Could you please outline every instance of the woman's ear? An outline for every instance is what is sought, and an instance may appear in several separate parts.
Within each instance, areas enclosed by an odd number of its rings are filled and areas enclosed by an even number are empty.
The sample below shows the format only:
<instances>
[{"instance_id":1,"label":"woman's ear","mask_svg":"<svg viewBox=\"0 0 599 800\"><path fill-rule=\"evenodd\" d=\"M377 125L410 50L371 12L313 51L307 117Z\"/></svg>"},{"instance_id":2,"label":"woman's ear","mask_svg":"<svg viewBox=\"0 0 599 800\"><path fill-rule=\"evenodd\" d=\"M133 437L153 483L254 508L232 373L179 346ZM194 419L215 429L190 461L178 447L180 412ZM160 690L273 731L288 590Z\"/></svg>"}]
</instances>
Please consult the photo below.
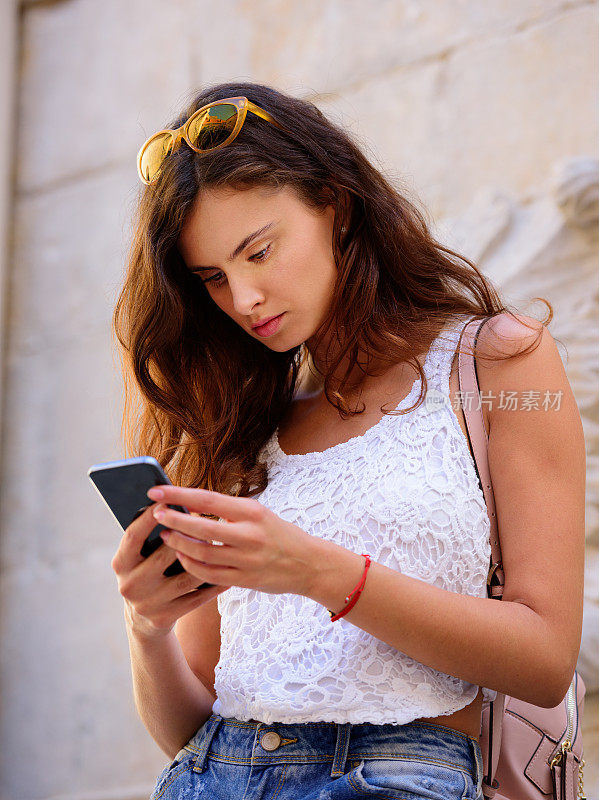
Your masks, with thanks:
<instances>
[{"instance_id":1,"label":"woman's ear","mask_svg":"<svg viewBox=\"0 0 599 800\"><path fill-rule=\"evenodd\" d=\"M334 214L334 225L340 231L345 232L349 229L352 207L352 202L349 191L345 187L336 185L327 185L322 187L321 194L326 200L327 204L327 211L333 210Z\"/></svg>"}]
</instances>

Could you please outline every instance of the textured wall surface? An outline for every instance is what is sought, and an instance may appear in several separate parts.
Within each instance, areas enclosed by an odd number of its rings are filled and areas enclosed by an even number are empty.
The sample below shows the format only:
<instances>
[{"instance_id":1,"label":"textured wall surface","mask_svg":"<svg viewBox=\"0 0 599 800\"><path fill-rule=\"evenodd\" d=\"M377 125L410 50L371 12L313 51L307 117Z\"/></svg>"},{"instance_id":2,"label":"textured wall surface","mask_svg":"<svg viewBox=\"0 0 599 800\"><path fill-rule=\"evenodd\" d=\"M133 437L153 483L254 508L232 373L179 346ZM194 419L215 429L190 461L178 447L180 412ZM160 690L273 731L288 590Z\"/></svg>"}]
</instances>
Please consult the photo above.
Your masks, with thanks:
<instances>
[{"instance_id":1,"label":"textured wall surface","mask_svg":"<svg viewBox=\"0 0 599 800\"><path fill-rule=\"evenodd\" d=\"M120 597L110 564L120 533L95 495L85 473L90 464L118 457L121 389L110 337L110 319L128 242L130 214L138 190L135 157L142 140L171 119L197 86L236 79L264 82L309 99L349 129L383 172L415 193L448 238L454 235L513 296L546 295L556 306L556 331L570 317L572 342L578 335L580 359L568 362L590 442L598 435L597 384L582 378L590 359L597 365L599 345L591 325L581 340L577 320L590 320L599 296L597 225L573 225L556 198L552 173L564 159L599 159L599 48L599 3L595 0L506 0L423 3L416 0L378 0L374 5L355 0L220 0L57 0L22 3L17 37L16 118L12 157L16 183L0 174L13 199L6 289L9 301L3 318L4 372L0 539L0 678L4 705L0 719L0 795L4 800L146 798L166 758L144 728L133 707L128 650ZM589 545L584 634L580 668L591 689L584 718L587 797L599 797L599 637L599 559L597 555L597 453L589 452ZM574 294L592 282L586 305Z\"/></svg>"}]
</instances>

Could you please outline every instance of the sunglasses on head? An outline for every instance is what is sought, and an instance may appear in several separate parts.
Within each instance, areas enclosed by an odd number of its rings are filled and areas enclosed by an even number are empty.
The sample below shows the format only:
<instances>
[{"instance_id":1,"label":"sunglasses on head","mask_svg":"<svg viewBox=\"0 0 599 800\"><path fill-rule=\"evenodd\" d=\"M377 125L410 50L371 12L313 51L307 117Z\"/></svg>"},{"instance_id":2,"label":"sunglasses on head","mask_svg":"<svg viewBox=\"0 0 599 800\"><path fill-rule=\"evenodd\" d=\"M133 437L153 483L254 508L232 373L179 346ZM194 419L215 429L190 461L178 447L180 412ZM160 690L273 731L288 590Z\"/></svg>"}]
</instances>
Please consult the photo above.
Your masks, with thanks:
<instances>
[{"instance_id":1,"label":"sunglasses on head","mask_svg":"<svg viewBox=\"0 0 599 800\"><path fill-rule=\"evenodd\" d=\"M195 111L183 125L176 130L164 129L149 137L138 152L137 161L138 173L141 180L148 185L156 180L161 170L164 161L180 144L183 139L193 151L200 153L208 152L227 145L235 139L243 125L248 111L286 131L270 114L244 97L232 97L210 103Z\"/></svg>"}]
</instances>

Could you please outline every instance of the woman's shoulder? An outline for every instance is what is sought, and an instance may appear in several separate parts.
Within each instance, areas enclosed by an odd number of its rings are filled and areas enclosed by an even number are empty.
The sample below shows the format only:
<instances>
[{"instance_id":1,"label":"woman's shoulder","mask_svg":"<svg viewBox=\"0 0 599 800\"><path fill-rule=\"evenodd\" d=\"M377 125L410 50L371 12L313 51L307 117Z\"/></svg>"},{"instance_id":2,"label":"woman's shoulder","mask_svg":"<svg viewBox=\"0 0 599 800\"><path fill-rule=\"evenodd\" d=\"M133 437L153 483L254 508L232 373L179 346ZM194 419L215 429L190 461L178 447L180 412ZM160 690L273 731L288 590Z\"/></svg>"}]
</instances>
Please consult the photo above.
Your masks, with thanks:
<instances>
[{"instance_id":1,"label":"woman's shoulder","mask_svg":"<svg viewBox=\"0 0 599 800\"><path fill-rule=\"evenodd\" d=\"M540 321L525 315L504 312L490 318L483 326L477 340L476 357L495 362L498 354L510 358L520 355L534 343L537 338L552 338L547 329Z\"/></svg>"},{"instance_id":2,"label":"woman's shoulder","mask_svg":"<svg viewBox=\"0 0 599 800\"><path fill-rule=\"evenodd\" d=\"M490 420L501 415L503 411L524 410L528 412L544 408L544 404L555 401L552 395L572 399L572 392L556 342L545 325L538 320L525 315L503 313L490 319L482 328L477 341L476 352L477 373L481 391L487 399ZM508 392L513 399L507 403L504 398Z\"/></svg>"}]
</instances>

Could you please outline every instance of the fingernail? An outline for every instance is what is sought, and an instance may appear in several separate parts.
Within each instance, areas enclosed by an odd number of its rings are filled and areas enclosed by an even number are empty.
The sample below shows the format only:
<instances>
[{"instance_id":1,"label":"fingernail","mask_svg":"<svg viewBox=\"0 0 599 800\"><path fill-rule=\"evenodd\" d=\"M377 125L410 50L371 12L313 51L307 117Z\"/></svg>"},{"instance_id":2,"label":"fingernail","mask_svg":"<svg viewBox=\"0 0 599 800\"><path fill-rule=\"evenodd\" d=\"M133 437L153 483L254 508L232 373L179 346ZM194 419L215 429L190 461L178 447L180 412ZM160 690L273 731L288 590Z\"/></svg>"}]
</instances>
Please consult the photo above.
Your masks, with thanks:
<instances>
[{"instance_id":1,"label":"fingernail","mask_svg":"<svg viewBox=\"0 0 599 800\"><path fill-rule=\"evenodd\" d=\"M160 535L163 540L163 541L167 541L169 539L170 535L170 533L166 532L161 532Z\"/></svg>"},{"instance_id":2,"label":"fingernail","mask_svg":"<svg viewBox=\"0 0 599 800\"><path fill-rule=\"evenodd\" d=\"M164 516L165 512L165 511L161 509L153 510L153 514L156 519L160 519Z\"/></svg>"},{"instance_id":3,"label":"fingernail","mask_svg":"<svg viewBox=\"0 0 599 800\"><path fill-rule=\"evenodd\" d=\"M164 497L164 491L156 487L154 487L147 491L147 496L151 498L152 499L160 499Z\"/></svg>"}]
</instances>

